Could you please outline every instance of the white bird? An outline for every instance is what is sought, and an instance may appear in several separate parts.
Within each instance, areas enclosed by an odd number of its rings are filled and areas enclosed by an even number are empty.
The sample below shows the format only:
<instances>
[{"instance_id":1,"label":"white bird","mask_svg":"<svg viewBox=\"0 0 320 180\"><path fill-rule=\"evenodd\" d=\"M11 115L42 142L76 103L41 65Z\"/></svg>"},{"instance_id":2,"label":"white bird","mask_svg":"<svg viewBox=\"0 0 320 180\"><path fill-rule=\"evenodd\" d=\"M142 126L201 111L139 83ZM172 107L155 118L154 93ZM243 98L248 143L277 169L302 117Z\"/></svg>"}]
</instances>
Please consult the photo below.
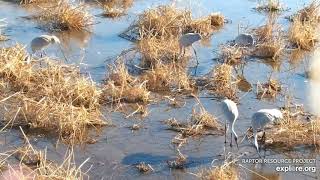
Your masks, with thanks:
<instances>
[{"instance_id":1,"label":"white bird","mask_svg":"<svg viewBox=\"0 0 320 180\"><path fill-rule=\"evenodd\" d=\"M240 46L250 46L254 45L255 41L252 35L250 34L242 33L244 34L240 34L236 37L235 41L235 45L236 44Z\"/></svg>"},{"instance_id":2,"label":"white bird","mask_svg":"<svg viewBox=\"0 0 320 180\"><path fill-rule=\"evenodd\" d=\"M198 65L199 63L197 57L196 51L195 50L193 46L192 47L193 43L194 43L200 40L201 40L201 35L197 33L186 33L188 34L183 34L179 39L179 46L180 50L179 54L179 58L184 56L185 54L185 49L191 46L193 49L196 57L197 63Z\"/></svg>"},{"instance_id":3,"label":"white bird","mask_svg":"<svg viewBox=\"0 0 320 180\"><path fill-rule=\"evenodd\" d=\"M234 128L236 120L237 120L238 116L238 109L236 103L231 100L227 99L226 98L223 102L222 107L226 119L225 120L225 144L226 142L226 137L227 129L230 130L230 125L231 127L231 139L230 146L232 146L232 135L233 133L234 137L237 147L238 147L238 145L237 141L238 137L236 133Z\"/></svg>"},{"instance_id":4,"label":"white bird","mask_svg":"<svg viewBox=\"0 0 320 180\"><path fill-rule=\"evenodd\" d=\"M32 53L33 54L37 52L41 52L41 57L45 48L46 48L51 44L56 44L54 43L60 44L60 40L56 36L52 35L42 35L35 38L31 41L31 45Z\"/></svg>"},{"instance_id":5,"label":"white bird","mask_svg":"<svg viewBox=\"0 0 320 180\"><path fill-rule=\"evenodd\" d=\"M280 110L276 109L262 109L253 114L251 123L252 125L253 132L254 138L254 143L257 150L259 153L258 139L257 141L258 134L258 130L262 130L263 132L263 137L265 136L264 127L268 124L274 122L275 120L282 119L283 117L282 113Z\"/></svg>"}]
</instances>

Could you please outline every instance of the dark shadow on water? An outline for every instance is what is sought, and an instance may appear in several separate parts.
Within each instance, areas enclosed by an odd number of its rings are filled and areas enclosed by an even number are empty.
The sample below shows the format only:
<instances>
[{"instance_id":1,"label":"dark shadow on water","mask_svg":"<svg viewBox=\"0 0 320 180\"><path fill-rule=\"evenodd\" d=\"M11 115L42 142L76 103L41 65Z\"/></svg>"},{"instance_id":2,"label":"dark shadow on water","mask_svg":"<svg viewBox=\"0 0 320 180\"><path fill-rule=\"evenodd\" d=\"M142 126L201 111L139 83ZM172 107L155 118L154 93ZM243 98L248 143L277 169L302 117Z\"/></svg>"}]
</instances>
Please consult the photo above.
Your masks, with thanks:
<instances>
[{"instance_id":1,"label":"dark shadow on water","mask_svg":"<svg viewBox=\"0 0 320 180\"><path fill-rule=\"evenodd\" d=\"M156 155L144 153L133 153L135 154L131 154L123 158L121 163L127 165L132 165L137 164L141 162L144 162L151 165L158 165L166 163L167 160L172 160L176 158L174 157L173 157L162 155ZM215 157L192 157L192 156L187 158L186 168L192 168L201 166L206 165L210 165L213 160L217 158Z\"/></svg>"}]
</instances>

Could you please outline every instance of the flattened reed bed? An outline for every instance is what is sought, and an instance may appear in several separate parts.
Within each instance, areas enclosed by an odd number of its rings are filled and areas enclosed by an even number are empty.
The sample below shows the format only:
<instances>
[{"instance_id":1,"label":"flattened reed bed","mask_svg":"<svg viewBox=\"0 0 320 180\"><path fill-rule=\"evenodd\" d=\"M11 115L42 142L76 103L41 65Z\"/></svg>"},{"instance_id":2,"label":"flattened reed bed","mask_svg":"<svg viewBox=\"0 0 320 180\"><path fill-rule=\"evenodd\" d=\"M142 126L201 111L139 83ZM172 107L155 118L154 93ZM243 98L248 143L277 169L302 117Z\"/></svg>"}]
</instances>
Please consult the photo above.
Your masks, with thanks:
<instances>
[{"instance_id":1,"label":"flattened reed bed","mask_svg":"<svg viewBox=\"0 0 320 180\"><path fill-rule=\"evenodd\" d=\"M25 58L27 55L25 48L18 44L12 47L0 49L0 79L5 84L1 89L2 93L1 97L3 100L0 104L3 109L1 113L7 126L16 125L27 125L32 128L43 128L49 131L57 133L61 139L68 143L84 143L87 137L87 132L89 127L97 127L106 124L100 110L99 100L100 100L101 91L94 82L88 78L81 75L79 69L68 65L63 65L48 59L44 59L43 65L39 66L38 62L33 62L30 64L25 63Z\"/></svg>"},{"instance_id":2,"label":"flattened reed bed","mask_svg":"<svg viewBox=\"0 0 320 180\"><path fill-rule=\"evenodd\" d=\"M87 10L85 4L81 3L77 4L71 4L70 2L63 0L64 1L59 1L59 3L53 6L49 7L43 7L41 8L41 12L37 15L36 15L32 17L40 23L40 27L46 29L50 31L59 31L74 30L78 31L85 30L89 30L91 26L94 22L94 18Z\"/></svg>"},{"instance_id":3,"label":"flattened reed bed","mask_svg":"<svg viewBox=\"0 0 320 180\"><path fill-rule=\"evenodd\" d=\"M21 0L20 3L21 4L25 4L23 5L28 4L34 4L49 3L57 3L61 0Z\"/></svg>"}]
</instances>

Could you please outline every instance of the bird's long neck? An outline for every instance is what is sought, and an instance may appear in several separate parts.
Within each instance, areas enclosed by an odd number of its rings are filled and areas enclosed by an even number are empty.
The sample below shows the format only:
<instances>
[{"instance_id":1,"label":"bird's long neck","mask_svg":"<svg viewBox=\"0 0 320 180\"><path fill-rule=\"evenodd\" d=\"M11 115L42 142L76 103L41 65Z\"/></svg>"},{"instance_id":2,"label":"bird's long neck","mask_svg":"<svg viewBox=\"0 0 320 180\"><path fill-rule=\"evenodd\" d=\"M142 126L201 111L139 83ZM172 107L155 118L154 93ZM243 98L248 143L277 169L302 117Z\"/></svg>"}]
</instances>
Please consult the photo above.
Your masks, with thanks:
<instances>
[{"instance_id":1,"label":"bird's long neck","mask_svg":"<svg viewBox=\"0 0 320 180\"><path fill-rule=\"evenodd\" d=\"M235 131L234 127L235 121L236 123L236 118L235 118L231 126L231 130L235 137L238 138L238 137Z\"/></svg>"}]
</instances>

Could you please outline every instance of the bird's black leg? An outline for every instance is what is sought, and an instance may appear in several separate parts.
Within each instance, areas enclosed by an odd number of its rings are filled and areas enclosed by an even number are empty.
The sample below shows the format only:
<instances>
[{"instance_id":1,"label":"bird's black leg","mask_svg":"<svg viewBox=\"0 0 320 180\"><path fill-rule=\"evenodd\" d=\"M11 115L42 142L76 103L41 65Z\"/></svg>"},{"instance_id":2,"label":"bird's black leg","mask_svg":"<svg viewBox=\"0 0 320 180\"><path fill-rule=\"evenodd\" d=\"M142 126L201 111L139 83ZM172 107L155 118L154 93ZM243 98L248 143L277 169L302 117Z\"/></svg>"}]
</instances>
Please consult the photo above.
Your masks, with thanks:
<instances>
[{"instance_id":1,"label":"bird's black leg","mask_svg":"<svg viewBox=\"0 0 320 180\"><path fill-rule=\"evenodd\" d=\"M230 147L232 147L232 131L231 133L231 138L230 143Z\"/></svg>"},{"instance_id":2,"label":"bird's black leg","mask_svg":"<svg viewBox=\"0 0 320 180\"><path fill-rule=\"evenodd\" d=\"M226 136L227 130L227 124L225 122L225 143L224 141L225 145L227 142L226 138L227 134Z\"/></svg>"},{"instance_id":3,"label":"bird's black leg","mask_svg":"<svg viewBox=\"0 0 320 180\"><path fill-rule=\"evenodd\" d=\"M199 63L196 51L194 47L192 46L191 46L194 52L196 58L197 66Z\"/></svg>"}]
</instances>

